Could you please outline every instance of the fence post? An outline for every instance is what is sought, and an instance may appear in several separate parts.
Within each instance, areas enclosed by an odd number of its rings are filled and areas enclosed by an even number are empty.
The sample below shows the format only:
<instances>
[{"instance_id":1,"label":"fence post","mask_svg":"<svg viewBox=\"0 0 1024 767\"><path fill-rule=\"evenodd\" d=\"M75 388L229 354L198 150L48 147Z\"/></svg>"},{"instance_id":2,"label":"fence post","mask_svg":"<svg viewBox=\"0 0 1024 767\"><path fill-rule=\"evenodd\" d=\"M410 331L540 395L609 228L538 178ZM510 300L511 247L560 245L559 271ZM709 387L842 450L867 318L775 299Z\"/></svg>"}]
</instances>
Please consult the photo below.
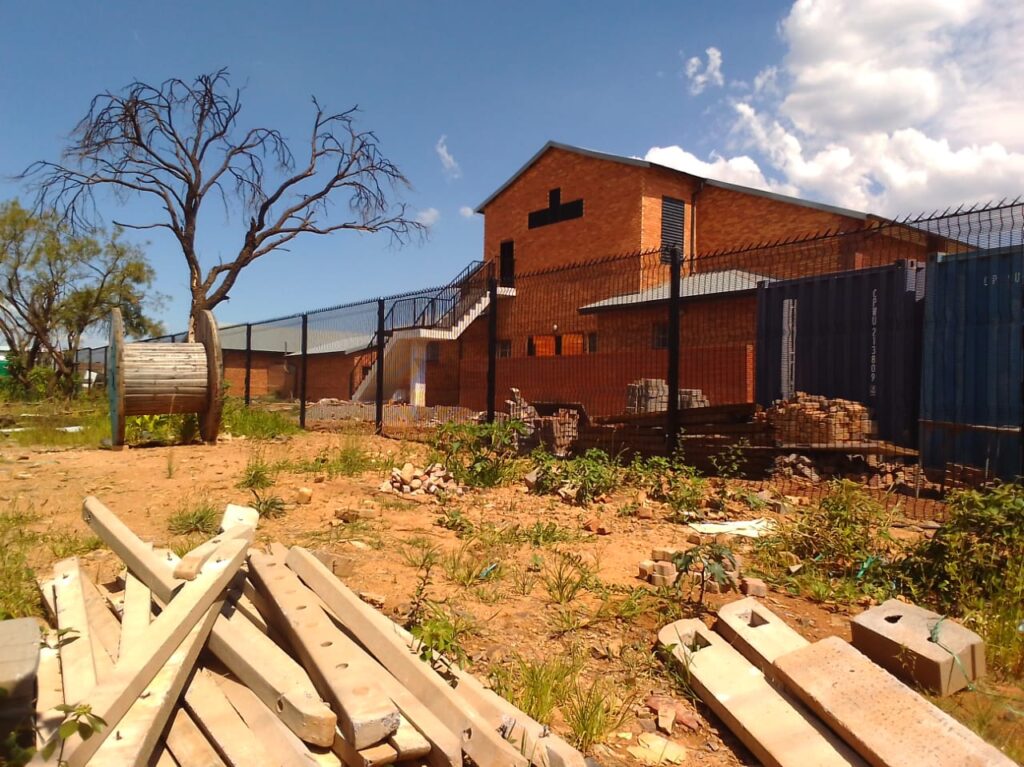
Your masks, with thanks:
<instances>
[{"instance_id":1,"label":"fence post","mask_svg":"<svg viewBox=\"0 0 1024 767\"><path fill-rule=\"evenodd\" d=\"M246 325L245 371L244 386L244 401L246 406L251 405L251 376L252 354L252 323Z\"/></svg>"},{"instance_id":2,"label":"fence post","mask_svg":"<svg viewBox=\"0 0 1024 767\"><path fill-rule=\"evenodd\" d=\"M87 382L87 389L91 392L93 388L93 348L89 347Z\"/></svg>"},{"instance_id":3,"label":"fence post","mask_svg":"<svg viewBox=\"0 0 1024 767\"><path fill-rule=\"evenodd\" d=\"M385 330L385 302L382 297L378 302L378 310L376 340L376 354L375 365L376 369L375 404L375 433L379 435L383 433L384 378Z\"/></svg>"},{"instance_id":4,"label":"fence post","mask_svg":"<svg viewBox=\"0 0 1024 767\"><path fill-rule=\"evenodd\" d=\"M676 449L679 429L679 405L680 343L680 316L681 306L680 293L681 271L681 254L678 246L673 246L670 251L670 291L668 309L668 363L667 378L668 396L666 422L667 447L670 453Z\"/></svg>"},{"instance_id":5,"label":"fence post","mask_svg":"<svg viewBox=\"0 0 1024 767\"><path fill-rule=\"evenodd\" d=\"M498 330L498 280L492 276L488 279L489 305L488 328L488 358L487 381L487 422L493 423L495 416L497 340Z\"/></svg>"},{"instance_id":6,"label":"fence post","mask_svg":"<svg viewBox=\"0 0 1024 767\"><path fill-rule=\"evenodd\" d=\"M306 425L306 407L308 360L308 314L302 314L301 339L301 371L300 394L300 417L299 421L300 427L304 429Z\"/></svg>"}]
</instances>

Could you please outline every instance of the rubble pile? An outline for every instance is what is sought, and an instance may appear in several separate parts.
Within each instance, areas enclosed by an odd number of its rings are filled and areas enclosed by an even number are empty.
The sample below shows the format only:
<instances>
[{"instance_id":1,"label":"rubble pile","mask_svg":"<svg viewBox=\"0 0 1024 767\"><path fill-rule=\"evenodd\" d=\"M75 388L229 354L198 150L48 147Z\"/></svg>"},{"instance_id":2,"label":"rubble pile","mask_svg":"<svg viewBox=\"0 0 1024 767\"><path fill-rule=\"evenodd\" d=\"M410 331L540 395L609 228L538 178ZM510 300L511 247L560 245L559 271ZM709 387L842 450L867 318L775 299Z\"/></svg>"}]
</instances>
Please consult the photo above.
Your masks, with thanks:
<instances>
[{"instance_id":1,"label":"rubble pile","mask_svg":"<svg viewBox=\"0 0 1024 767\"><path fill-rule=\"evenodd\" d=\"M668 383L663 379L640 379L627 385L627 401L626 412L632 414L662 412L667 410L668 400ZM678 394L679 408L684 409L710 406L710 402L700 389L680 389Z\"/></svg>"},{"instance_id":2,"label":"rubble pile","mask_svg":"<svg viewBox=\"0 0 1024 767\"><path fill-rule=\"evenodd\" d=\"M555 456L563 457L568 456L579 435L579 424L580 416L578 411L570 408L559 408L552 416L541 416L535 407L524 398L518 388L510 388L511 398L506 400L510 418L524 423L526 427L525 433L520 445L521 451L526 452L541 444Z\"/></svg>"},{"instance_id":3,"label":"rubble pile","mask_svg":"<svg viewBox=\"0 0 1024 767\"><path fill-rule=\"evenodd\" d=\"M868 408L861 403L842 399L832 399L822 396L797 392L793 398L777 401L767 412L767 418L775 430L777 439L783 443L810 444L839 444L849 442L860 442L873 438L874 428Z\"/></svg>"},{"instance_id":4,"label":"rubble pile","mask_svg":"<svg viewBox=\"0 0 1024 767\"><path fill-rule=\"evenodd\" d=\"M392 469L390 477L381 484L380 488L381 492L394 492L402 494L421 495L429 494L434 495L441 493L463 495L463 489L451 473L441 463L435 463L425 468L420 468L408 462L401 468L396 467Z\"/></svg>"}]
</instances>

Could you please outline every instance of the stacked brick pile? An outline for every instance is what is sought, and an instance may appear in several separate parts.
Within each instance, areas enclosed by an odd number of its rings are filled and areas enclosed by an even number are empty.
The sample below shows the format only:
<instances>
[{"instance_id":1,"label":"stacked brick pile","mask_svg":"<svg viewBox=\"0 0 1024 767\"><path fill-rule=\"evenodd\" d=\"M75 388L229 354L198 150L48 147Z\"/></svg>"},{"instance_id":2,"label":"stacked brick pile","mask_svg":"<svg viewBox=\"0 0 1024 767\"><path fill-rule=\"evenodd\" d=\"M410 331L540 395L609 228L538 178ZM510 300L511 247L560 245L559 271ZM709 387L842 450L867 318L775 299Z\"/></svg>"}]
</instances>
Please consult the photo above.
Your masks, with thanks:
<instances>
[{"instance_id":1,"label":"stacked brick pile","mask_svg":"<svg viewBox=\"0 0 1024 767\"><path fill-rule=\"evenodd\" d=\"M821 396L797 392L793 398L776 402L767 412L767 417L775 430L777 439L783 443L812 444L835 444L864 441L873 437L874 429L868 408L861 403L842 399L831 399Z\"/></svg>"},{"instance_id":2,"label":"stacked brick pile","mask_svg":"<svg viewBox=\"0 0 1024 767\"><path fill-rule=\"evenodd\" d=\"M668 383L663 379L640 379L627 385L627 413L639 413L662 412L667 410L668 396ZM700 389L679 389L679 408L684 409L709 406L710 402Z\"/></svg>"}]
</instances>

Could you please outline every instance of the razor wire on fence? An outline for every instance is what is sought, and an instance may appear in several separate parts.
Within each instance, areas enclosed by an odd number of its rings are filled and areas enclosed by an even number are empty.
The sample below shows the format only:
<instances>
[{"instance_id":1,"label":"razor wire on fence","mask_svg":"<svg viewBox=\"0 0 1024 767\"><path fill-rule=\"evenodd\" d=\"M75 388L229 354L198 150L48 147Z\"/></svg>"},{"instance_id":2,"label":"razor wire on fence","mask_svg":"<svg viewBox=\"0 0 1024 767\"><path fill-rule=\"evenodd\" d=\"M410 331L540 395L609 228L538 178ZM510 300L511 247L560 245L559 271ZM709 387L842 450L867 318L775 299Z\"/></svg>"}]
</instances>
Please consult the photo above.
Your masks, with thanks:
<instances>
[{"instance_id":1,"label":"razor wire on fence","mask_svg":"<svg viewBox=\"0 0 1024 767\"><path fill-rule=\"evenodd\" d=\"M563 456L598 447L612 454L673 455L707 474L771 478L804 495L834 478L852 479L910 510L927 508L954 487L1021 476L1024 371L1024 202L960 209L902 221L871 220L859 229L702 254L669 247L562 263L551 257L543 268L497 275L495 260L472 263L447 286L220 329L228 391L250 402L297 402L301 425L366 421L383 434L408 435L445 421L514 418L528 421L534 441ZM79 363L101 375L102 350L81 350ZM158 340L185 340L184 333Z\"/></svg>"}]
</instances>

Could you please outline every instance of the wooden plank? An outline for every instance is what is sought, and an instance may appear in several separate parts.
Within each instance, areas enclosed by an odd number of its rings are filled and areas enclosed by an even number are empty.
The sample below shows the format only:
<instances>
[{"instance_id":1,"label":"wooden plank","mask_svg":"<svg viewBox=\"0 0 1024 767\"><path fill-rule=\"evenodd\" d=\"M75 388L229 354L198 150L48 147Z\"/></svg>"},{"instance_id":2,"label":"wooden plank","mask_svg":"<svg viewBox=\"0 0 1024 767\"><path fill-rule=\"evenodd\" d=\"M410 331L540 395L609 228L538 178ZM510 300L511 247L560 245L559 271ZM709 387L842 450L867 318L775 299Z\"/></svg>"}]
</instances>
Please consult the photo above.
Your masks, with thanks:
<instances>
[{"instance_id":1,"label":"wooden plank","mask_svg":"<svg viewBox=\"0 0 1024 767\"><path fill-rule=\"evenodd\" d=\"M40 652L39 666L37 671L36 730L36 743L39 748L55 733L62 720L63 714L55 709L65 703L61 674L60 657L57 647L57 632L49 631Z\"/></svg>"},{"instance_id":2,"label":"wooden plank","mask_svg":"<svg viewBox=\"0 0 1024 767\"><path fill-rule=\"evenodd\" d=\"M132 647L119 661L113 672L96 684L88 698L93 711L107 722L108 727L83 741L77 734L64 742L64 758L70 767L84 767L111 731L197 623L202 625L202 641L206 637L219 613L223 600L223 593L243 561L247 547L244 541L231 540L224 543L222 549L194 581L188 582L150 625L137 647Z\"/></svg>"},{"instance_id":3,"label":"wooden plank","mask_svg":"<svg viewBox=\"0 0 1024 767\"><path fill-rule=\"evenodd\" d=\"M196 672L185 693L184 701L196 724L218 751L230 767L278 767L277 763L265 749L217 685L209 671L202 668Z\"/></svg>"},{"instance_id":4,"label":"wooden plank","mask_svg":"<svg viewBox=\"0 0 1024 767\"><path fill-rule=\"evenodd\" d=\"M99 679L111 670L118 657L120 638L120 624L108 608L107 603L89 577L82 576L82 585L90 631L95 653L97 645L103 650L93 658Z\"/></svg>"},{"instance_id":5,"label":"wooden plank","mask_svg":"<svg viewBox=\"0 0 1024 767\"><path fill-rule=\"evenodd\" d=\"M249 688L234 679L222 675L214 674L214 679L231 704L239 714L274 761L282 767L313 767L321 763L310 751L303 742L294 735ZM337 758L331 754L334 764L340 764Z\"/></svg>"},{"instance_id":6,"label":"wooden plank","mask_svg":"<svg viewBox=\"0 0 1024 767\"><path fill-rule=\"evenodd\" d=\"M450 678L454 690L460 697L464 705L475 710L492 725L495 730L503 730L507 741L516 746L521 753L529 755L535 767L585 767L584 756L565 741L552 733L548 727L537 722L503 698L484 686L477 678L454 665L446 666L445 672ZM394 632L414 652L418 653L421 646L414 636L393 621L389 621Z\"/></svg>"},{"instance_id":7,"label":"wooden plank","mask_svg":"<svg viewBox=\"0 0 1024 767\"><path fill-rule=\"evenodd\" d=\"M233 504L226 504L225 511L220 523L220 530L223 532L237 525L248 525L255 529L258 525L259 519L259 512L251 507Z\"/></svg>"},{"instance_id":8,"label":"wooden plank","mask_svg":"<svg viewBox=\"0 0 1024 767\"><path fill-rule=\"evenodd\" d=\"M95 649L90 633L81 574L76 557L57 562L54 566L54 592L58 628L65 633L60 640L60 657L65 699L68 704L75 704L86 701L96 684L97 672L94 658L103 652L97 641Z\"/></svg>"},{"instance_id":9,"label":"wooden plank","mask_svg":"<svg viewBox=\"0 0 1024 767\"><path fill-rule=\"evenodd\" d=\"M145 767L155 750L162 751L157 745L202 648L206 632L201 622L196 624L141 694L116 725L92 758L94 764L112 767ZM126 646L126 654L130 654L132 646Z\"/></svg>"},{"instance_id":10,"label":"wooden plank","mask_svg":"<svg viewBox=\"0 0 1024 767\"><path fill-rule=\"evenodd\" d=\"M381 743L363 750L357 750L347 741L339 730L336 735L332 748L333 752L338 755L347 767L383 767L394 764L398 759L397 751L388 743Z\"/></svg>"},{"instance_id":11,"label":"wooden plank","mask_svg":"<svg viewBox=\"0 0 1024 767\"><path fill-rule=\"evenodd\" d=\"M151 590L154 596L163 604L169 602L174 594L185 582L174 578L170 570L162 565L159 557L150 546L142 541L111 511L95 497L90 496L85 499L83 506L83 519L114 553L127 565L128 569L143 581Z\"/></svg>"},{"instance_id":12,"label":"wooden plank","mask_svg":"<svg viewBox=\"0 0 1024 767\"><path fill-rule=\"evenodd\" d=\"M457 767L462 765L462 751L459 738L435 715L429 706L411 693L382 666L375 666L377 673L377 682L398 708L403 717L403 722L408 721L415 729L431 746L429 753L423 761L432 767ZM317 595L313 594L324 611L336 625L344 625ZM403 744L391 742L392 745L401 753ZM502 726L503 720L499 717L495 723L495 729ZM411 739L404 745L406 749L414 749Z\"/></svg>"},{"instance_id":13,"label":"wooden plank","mask_svg":"<svg viewBox=\"0 0 1024 767\"><path fill-rule=\"evenodd\" d=\"M250 572L258 588L264 592L274 613L273 622L285 633L309 672L320 694L330 703L338 718L338 726L347 741L359 750L381 742L397 730L400 713L375 682L369 659L357 645L335 627L294 573L270 555L253 552L249 558Z\"/></svg>"},{"instance_id":14,"label":"wooden plank","mask_svg":"<svg viewBox=\"0 0 1024 767\"><path fill-rule=\"evenodd\" d=\"M427 756L431 751L431 743L403 716L400 720L398 729L388 738L387 743L396 750L399 760L404 760Z\"/></svg>"},{"instance_id":15,"label":"wooden plank","mask_svg":"<svg viewBox=\"0 0 1024 767\"><path fill-rule=\"evenodd\" d=\"M150 624L152 609L152 594L149 588L133 574L126 575L121 632L121 648L126 648L137 643Z\"/></svg>"},{"instance_id":16,"label":"wooden plank","mask_svg":"<svg viewBox=\"0 0 1024 767\"><path fill-rule=\"evenodd\" d=\"M229 671L255 691L260 697L299 738L316 745L329 746L334 740L336 716L318 695L306 671L269 638L256 631L241 633L245 628L238 628L238 622L221 616L215 623L209 639L210 649ZM173 578L171 571L175 560L166 560L141 540L110 510L96 498L90 497L85 500L83 516L88 524L150 589L159 604L166 604L177 589L187 582Z\"/></svg>"},{"instance_id":17,"label":"wooden plank","mask_svg":"<svg viewBox=\"0 0 1024 767\"><path fill-rule=\"evenodd\" d=\"M174 713L166 738L166 744L178 763L186 767L226 767L224 762L195 723L190 714L184 708L177 708Z\"/></svg>"},{"instance_id":18,"label":"wooden plank","mask_svg":"<svg viewBox=\"0 0 1024 767\"><path fill-rule=\"evenodd\" d=\"M193 580L204 564L225 540L238 539L251 543L255 533L255 528L247 525L237 525L201 544L187 553L176 565L173 572L174 577L185 580Z\"/></svg>"},{"instance_id":19,"label":"wooden plank","mask_svg":"<svg viewBox=\"0 0 1024 767\"><path fill-rule=\"evenodd\" d=\"M232 674L251 689L297 737L306 742L327 747L333 743L337 716L322 700L307 672L278 645L263 634L239 611L227 606L209 639L209 648Z\"/></svg>"},{"instance_id":20,"label":"wooden plank","mask_svg":"<svg viewBox=\"0 0 1024 767\"><path fill-rule=\"evenodd\" d=\"M336 615L343 618L344 624L357 641L369 650L386 669L415 696L429 705L440 720L452 731L461 735L463 751L479 765L527 767L528 760L508 743L476 712L466 708L453 690L390 629L388 619L365 604L308 551L295 546L288 552L287 563Z\"/></svg>"}]
</instances>

